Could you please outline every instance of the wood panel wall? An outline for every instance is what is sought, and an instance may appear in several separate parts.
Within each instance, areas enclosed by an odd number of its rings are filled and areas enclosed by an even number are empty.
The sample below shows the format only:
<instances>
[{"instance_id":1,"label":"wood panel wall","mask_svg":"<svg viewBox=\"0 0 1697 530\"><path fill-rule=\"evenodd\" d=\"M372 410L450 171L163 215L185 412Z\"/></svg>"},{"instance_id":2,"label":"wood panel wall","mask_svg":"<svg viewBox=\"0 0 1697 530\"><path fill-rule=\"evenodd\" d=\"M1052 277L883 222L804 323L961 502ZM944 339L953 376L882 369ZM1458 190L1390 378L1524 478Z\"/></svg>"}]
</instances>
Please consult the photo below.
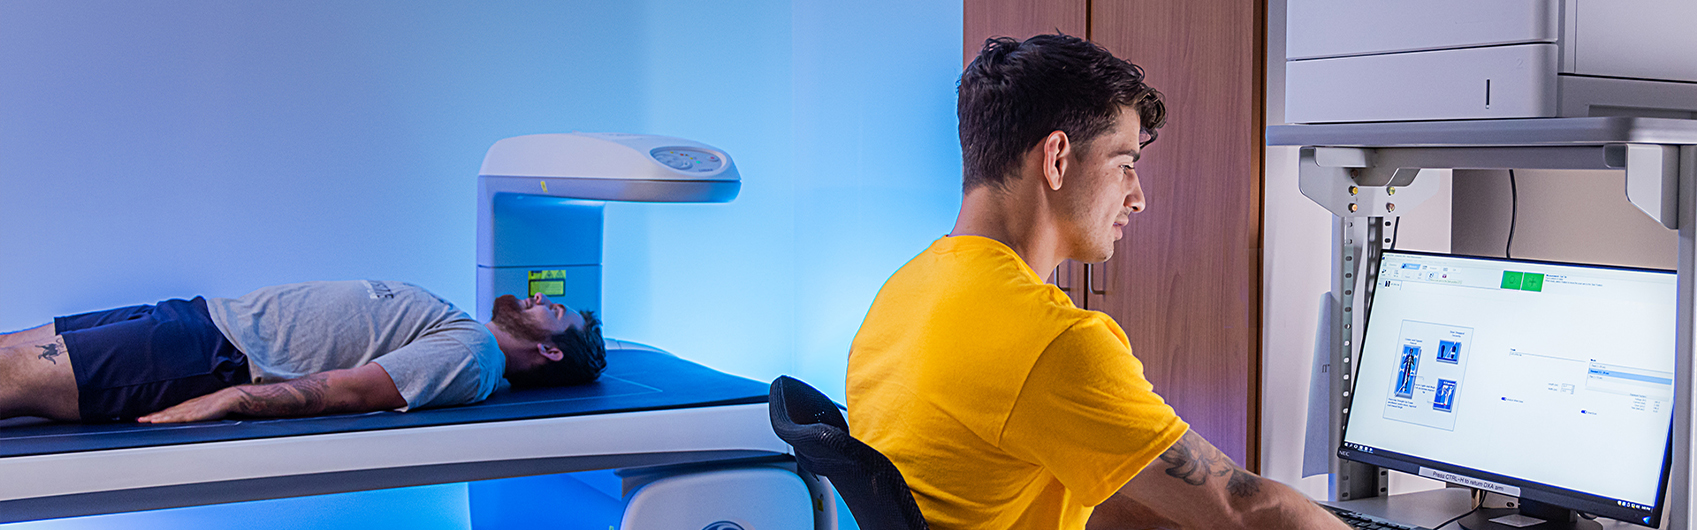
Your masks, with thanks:
<instances>
[{"instance_id":1,"label":"wood panel wall","mask_svg":"<svg viewBox=\"0 0 1697 530\"><path fill-rule=\"evenodd\" d=\"M1144 68L1149 82L1165 94L1170 118L1158 141L1147 148L1137 168L1148 201L1147 211L1134 215L1111 261L1095 266L1095 286L1108 294L1077 297L1085 288L1077 269L1063 270L1059 278L1080 284L1070 286L1079 305L1111 314L1126 331L1155 388L1196 430L1247 469L1259 471L1259 414L1262 206L1266 0L1073 0L1054 2L999 0L965 0L964 53L969 62L989 35L1022 37L1055 31L1084 36Z\"/></svg>"}]
</instances>

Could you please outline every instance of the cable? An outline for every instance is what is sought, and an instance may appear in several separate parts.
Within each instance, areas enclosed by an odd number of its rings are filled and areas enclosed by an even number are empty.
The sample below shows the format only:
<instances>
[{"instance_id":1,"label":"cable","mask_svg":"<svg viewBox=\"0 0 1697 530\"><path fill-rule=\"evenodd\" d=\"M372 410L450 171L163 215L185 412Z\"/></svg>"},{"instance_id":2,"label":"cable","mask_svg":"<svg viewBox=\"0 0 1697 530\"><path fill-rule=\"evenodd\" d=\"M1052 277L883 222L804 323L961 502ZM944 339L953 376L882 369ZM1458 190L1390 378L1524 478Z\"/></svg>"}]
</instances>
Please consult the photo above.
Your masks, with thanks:
<instances>
[{"instance_id":1,"label":"cable","mask_svg":"<svg viewBox=\"0 0 1697 530\"><path fill-rule=\"evenodd\" d=\"M1476 507L1445 522L1431 528L1433 530L1438 530L1463 518L1476 512L1482 508L1480 507Z\"/></svg>"},{"instance_id":2,"label":"cable","mask_svg":"<svg viewBox=\"0 0 1697 530\"><path fill-rule=\"evenodd\" d=\"M1509 173L1509 181L1511 189L1511 220L1506 243L1505 244L1505 258L1512 258L1511 249L1515 231L1517 218L1518 200L1516 181L1514 170L1510 168Z\"/></svg>"}]
</instances>

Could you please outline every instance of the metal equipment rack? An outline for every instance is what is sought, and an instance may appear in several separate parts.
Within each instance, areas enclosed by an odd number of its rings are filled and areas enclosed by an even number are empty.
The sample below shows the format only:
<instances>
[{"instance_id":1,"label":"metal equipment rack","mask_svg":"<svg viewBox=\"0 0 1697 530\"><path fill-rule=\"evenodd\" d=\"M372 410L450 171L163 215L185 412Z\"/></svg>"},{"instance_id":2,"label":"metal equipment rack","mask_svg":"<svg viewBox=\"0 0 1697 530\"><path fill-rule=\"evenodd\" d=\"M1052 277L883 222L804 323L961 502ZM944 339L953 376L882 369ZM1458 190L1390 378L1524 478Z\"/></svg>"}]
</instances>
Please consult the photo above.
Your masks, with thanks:
<instances>
[{"instance_id":1,"label":"metal equipment rack","mask_svg":"<svg viewBox=\"0 0 1697 530\"><path fill-rule=\"evenodd\" d=\"M1391 247L1399 205L1403 212L1437 193L1439 173L1456 169L1580 169L1625 171L1627 199L1666 228L1678 230L1678 297L1672 459L1663 529L1697 530L1690 512L1697 502L1693 473L1694 434L1693 367L1697 312L1697 120L1618 117L1597 117L1298 125L1270 125L1265 133L1268 146L1300 146L1298 185L1302 193L1340 218L1332 276L1336 305L1330 327L1330 448L1339 447L1346 418L1352 368L1359 355L1367 301L1378 273L1371 267L1381 251ZM1368 500L1380 511L1397 512L1393 499L1374 499L1387 494L1388 473L1373 466L1342 460L1331 450L1332 501Z\"/></svg>"}]
</instances>

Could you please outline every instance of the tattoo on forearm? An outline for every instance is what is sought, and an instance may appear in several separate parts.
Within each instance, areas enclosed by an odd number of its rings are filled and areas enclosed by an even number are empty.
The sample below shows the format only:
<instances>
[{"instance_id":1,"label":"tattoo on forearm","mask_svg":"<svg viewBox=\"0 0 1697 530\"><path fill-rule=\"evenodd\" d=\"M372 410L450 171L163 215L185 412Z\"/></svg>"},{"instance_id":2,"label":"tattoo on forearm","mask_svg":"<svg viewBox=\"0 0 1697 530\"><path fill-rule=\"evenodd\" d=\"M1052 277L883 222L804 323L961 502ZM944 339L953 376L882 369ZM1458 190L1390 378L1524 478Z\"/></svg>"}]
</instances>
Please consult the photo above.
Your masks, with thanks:
<instances>
[{"instance_id":1,"label":"tattoo on forearm","mask_svg":"<svg viewBox=\"0 0 1697 530\"><path fill-rule=\"evenodd\" d=\"M1226 478L1226 490L1233 496L1242 498L1253 497L1259 493L1261 478L1241 468L1193 432L1189 432L1158 458L1170 466L1164 471L1167 475L1180 479L1191 486L1202 486L1212 477Z\"/></svg>"},{"instance_id":2,"label":"tattoo on forearm","mask_svg":"<svg viewBox=\"0 0 1697 530\"><path fill-rule=\"evenodd\" d=\"M38 356L38 358L47 360L56 365L57 363L56 358L64 353L63 347L57 343L42 345L36 345L43 350Z\"/></svg>"},{"instance_id":3,"label":"tattoo on forearm","mask_svg":"<svg viewBox=\"0 0 1697 530\"><path fill-rule=\"evenodd\" d=\"M314 374L302 378L275 384L253 385L246 385L234 387L241 395L233 411L252 416L290 416L309 415L324 412L331 406L328 399L329 385L326 377L322 374Z\"/></svg>"}]
</instances>

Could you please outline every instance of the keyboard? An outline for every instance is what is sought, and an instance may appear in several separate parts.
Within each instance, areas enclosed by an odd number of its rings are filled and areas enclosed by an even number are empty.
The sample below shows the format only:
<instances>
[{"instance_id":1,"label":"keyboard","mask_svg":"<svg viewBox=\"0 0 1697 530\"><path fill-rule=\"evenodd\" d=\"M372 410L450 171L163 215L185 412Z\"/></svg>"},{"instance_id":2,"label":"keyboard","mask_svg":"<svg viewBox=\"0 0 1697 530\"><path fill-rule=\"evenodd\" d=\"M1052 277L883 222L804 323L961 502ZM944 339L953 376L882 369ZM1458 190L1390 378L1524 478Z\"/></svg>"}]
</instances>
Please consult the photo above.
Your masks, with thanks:
<instances>
[{"instance_id":1,"label":"keyboard","mask_svg":"<svg viewBox=\"0 0 1697 530\"><path fill-rule=\"evenodd\" d=\"M1422 527L1400 524L1376 517L1359 513L1336 507L1320 504L1324 508L1353 528L1367 530L1430 530Z\"/></svg>"}]
</instances>

